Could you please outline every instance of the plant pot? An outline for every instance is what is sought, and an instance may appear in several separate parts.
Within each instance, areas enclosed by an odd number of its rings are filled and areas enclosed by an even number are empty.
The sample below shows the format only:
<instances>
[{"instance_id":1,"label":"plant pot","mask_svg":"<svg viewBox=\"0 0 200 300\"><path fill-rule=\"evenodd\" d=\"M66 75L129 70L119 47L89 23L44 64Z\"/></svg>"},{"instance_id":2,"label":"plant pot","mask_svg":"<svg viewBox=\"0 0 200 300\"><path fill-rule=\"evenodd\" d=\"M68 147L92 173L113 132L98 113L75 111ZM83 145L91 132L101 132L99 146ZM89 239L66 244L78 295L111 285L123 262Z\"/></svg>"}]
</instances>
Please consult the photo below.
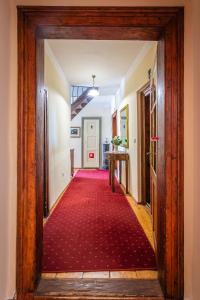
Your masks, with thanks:
<instances>
[{"instance_id":1,"label":"plant pot","mask_svg":"<svg viewBox=\"0 0 200 300\"><path fill-rule=\"evenodd\" d=\"M114 145L114 151L118 151L118 145Z\"/></svg>"}]
</instances>

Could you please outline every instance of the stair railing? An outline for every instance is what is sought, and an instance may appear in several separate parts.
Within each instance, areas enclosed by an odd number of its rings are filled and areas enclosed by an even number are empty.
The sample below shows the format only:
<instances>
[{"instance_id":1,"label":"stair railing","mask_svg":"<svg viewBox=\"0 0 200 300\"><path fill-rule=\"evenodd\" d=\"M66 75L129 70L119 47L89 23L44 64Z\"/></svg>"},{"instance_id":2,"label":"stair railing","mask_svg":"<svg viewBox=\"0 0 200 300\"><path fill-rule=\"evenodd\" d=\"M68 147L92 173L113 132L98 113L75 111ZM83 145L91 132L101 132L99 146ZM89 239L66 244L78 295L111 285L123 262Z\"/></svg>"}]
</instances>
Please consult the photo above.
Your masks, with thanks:
<instances>
[{"instance_id":1,"label":"stair railing","mask_svg":"<svg viewBox=\"0 0 200 300\"><path fill-rule=\"evenodd\" d=\"M87 86L80 86L72 85L71 88L71 104L75 102L86 90L88 90L89 87Z\"/></svg>"}]
</instances>

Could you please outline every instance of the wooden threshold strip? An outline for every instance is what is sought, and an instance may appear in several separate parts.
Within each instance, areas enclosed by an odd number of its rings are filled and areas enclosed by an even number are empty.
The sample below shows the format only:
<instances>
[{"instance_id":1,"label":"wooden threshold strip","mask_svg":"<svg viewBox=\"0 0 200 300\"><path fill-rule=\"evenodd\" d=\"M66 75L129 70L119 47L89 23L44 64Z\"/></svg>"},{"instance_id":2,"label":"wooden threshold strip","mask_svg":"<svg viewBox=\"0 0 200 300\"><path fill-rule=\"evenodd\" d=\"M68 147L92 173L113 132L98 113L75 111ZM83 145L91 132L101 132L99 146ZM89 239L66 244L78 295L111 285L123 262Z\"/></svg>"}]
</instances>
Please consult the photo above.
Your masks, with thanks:
<instances>
[{"instance_id":1,"label":"wooden threshold strip","mask_svg":"<svg viewBox=\"0 0 200 300\"><path fill-rule=\"evenodd\" d=\"M48 300L57 298L62 299L117 299L149 299L164 300L164 298L158 280L150 280L128 279L41 279L38 286L34 296L35 299L39 300L41 296L46 297L40 299L44 299Z\"/></svg>"}]
</instances>

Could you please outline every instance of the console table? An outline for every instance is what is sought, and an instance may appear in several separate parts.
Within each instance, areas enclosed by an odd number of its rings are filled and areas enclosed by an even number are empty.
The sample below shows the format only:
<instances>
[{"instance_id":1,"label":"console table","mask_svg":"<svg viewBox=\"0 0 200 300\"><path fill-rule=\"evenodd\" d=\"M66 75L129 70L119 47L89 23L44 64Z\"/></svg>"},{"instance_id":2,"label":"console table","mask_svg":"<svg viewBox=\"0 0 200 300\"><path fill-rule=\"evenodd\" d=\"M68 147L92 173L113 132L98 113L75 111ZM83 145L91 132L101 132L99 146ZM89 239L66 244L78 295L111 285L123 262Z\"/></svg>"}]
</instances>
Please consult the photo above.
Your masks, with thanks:
<instances>
[{"instance_id":1,"label":"console table","mask_svg":"<svg viewBox=\"0 0 200 300\"><path fill-rule=\"evenodd\" d=\"M109 151L105 153L109 162L109 184L110 184L112 188L112 192L116 191L115 190L115 186L114 182L115 176L115 162L118 161L119 161L119 182L121 185L121 174L122 164L121 166L122 161L125 161L125 165L126 181L126 192L128 195L128 184L129 180L128 176L129 172L128 167L129 169L129 154L125 152L121 151Z\"/></svg>"}]
</instances>

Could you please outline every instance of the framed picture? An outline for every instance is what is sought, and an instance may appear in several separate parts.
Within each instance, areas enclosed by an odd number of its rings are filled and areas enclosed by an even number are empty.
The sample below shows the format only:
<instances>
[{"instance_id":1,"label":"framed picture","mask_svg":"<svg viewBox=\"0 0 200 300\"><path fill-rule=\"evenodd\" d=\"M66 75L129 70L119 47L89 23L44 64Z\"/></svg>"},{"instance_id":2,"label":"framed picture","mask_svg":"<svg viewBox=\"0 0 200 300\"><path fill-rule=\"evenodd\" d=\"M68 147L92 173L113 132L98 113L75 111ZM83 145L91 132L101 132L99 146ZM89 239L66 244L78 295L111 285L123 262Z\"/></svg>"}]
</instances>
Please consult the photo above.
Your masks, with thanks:
<instances>
[{"instance_id":1,"label":"framed picture","mask_svg":"<svg viewBox=\"0 0 200 300\"><path fill-rule=\"evenodd\" d=\"M70 127L70 137L73 138L80 138L81 134L81 127Z\"/></svg>"}]
</instances>

